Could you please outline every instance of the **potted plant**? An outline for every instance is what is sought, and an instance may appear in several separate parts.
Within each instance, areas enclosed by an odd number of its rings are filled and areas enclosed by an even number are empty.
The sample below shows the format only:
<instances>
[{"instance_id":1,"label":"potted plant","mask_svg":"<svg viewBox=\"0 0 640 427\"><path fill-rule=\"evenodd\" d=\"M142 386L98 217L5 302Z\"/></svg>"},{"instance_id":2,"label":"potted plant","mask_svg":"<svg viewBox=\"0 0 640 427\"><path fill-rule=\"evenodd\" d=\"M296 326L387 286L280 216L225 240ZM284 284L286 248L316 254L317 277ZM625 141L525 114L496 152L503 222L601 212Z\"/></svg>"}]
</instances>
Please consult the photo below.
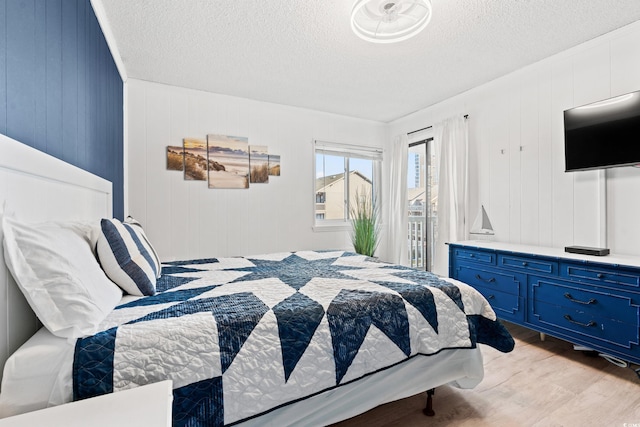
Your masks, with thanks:
<instances>
[{"instance_id":1,"label":"potted plant","mask_svg":"<svg viewBox=\"0 0 640 427\"><path fill-rule=\"evenodd\" d=\"M380 228L379 207L376 198L372 195L371 191L355 191L355 203L351 203L350 212L352 224L351 237L355 252L366 256L373 257L379 243L381 227Z\"/></svg>"}]
</instances>

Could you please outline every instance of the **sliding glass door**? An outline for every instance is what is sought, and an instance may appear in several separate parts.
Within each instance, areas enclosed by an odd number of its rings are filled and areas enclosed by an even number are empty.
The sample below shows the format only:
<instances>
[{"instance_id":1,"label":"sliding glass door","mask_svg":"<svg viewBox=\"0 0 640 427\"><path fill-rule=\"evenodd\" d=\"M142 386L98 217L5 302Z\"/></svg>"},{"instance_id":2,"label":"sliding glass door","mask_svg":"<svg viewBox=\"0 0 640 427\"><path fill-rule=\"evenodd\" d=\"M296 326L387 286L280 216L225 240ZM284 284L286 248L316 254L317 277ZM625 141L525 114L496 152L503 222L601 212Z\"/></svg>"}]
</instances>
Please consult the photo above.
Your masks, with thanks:
<instances>
[{"instance_id":1,"label":"sliding glass door","mask_svg":"<svg viewBox=\"0 0 640 427\"><path fill-rule=\"evenodd\" d=\"M435 166L435 159L432 146L433 139L431 138L409 144L408 157L407 191L408 199L408 241L410 266L431 271L433 266L433 256L437 234L437 174Z\"/></svg>"}]
</instances>

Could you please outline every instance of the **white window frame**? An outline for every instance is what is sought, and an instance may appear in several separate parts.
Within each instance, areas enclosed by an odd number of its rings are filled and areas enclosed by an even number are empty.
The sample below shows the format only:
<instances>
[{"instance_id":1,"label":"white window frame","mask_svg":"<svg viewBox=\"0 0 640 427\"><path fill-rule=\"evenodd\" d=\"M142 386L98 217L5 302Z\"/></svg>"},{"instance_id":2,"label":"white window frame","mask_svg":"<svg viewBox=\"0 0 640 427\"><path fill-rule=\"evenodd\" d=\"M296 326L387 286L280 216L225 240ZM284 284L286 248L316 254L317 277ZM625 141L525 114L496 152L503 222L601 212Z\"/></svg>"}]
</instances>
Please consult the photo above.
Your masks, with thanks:
<instances>
[{"instance_id":1,"label":"white window frame","mask_svg":"<svg viewBox=\"0 0 640 427\"><path fill-rule=\"evenodd\" d=\"M332 231L347 230L351 229L351 222L348 216L348 207L345 205L345 218L341 220L320 220L316 219L316 193L315 189L317 173L316 166L316 154L323 154L344 157L345 161L344 171L345 175L345 196L344 203L347 204L350 199L349 188L349 175L348 171L349 167L348 158L369 159L373 161L373 175L372 180L373 192L379 205L381 202L381 185L382 171L383 149L378 147L365 146L324 141L320 140L313 140L313 187L312 200L313 202L312 209L314 221L313 231Z\"/></svg>"}]
</instances>

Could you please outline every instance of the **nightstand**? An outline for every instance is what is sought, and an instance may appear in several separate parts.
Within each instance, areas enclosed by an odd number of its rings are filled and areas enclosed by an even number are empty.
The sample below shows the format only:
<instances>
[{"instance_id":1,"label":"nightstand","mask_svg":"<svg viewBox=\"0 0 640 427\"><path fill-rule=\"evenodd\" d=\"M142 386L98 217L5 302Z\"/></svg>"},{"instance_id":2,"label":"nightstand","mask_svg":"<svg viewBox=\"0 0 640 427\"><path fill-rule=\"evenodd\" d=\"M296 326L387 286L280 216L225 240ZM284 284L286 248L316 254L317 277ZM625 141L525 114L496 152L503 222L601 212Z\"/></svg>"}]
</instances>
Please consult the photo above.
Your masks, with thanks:
<instances>
[{"instance_id":1,"label":"nightstand","mask_svg":"<svg viewBox=\"0 0 640 427\"><path fill-rule=\"evenodd\" d=\"M0 427L52 426L79 427L90 425L94 427L140 427L147 426L152 427L165 426L170 427L172 423L172 381L163 381L161 382L96 397L19 415L0 420Z\"/></svg>"}]
</instances>

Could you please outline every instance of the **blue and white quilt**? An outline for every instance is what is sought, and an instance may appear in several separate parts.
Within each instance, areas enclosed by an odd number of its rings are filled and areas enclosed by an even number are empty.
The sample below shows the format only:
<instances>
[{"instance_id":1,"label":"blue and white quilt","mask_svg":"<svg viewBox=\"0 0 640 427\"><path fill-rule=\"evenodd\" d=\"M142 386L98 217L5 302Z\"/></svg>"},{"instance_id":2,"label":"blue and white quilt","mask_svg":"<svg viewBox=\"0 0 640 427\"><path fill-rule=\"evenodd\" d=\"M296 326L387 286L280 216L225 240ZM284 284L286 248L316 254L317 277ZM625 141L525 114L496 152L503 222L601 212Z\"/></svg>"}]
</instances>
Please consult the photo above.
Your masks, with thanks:
<instances>
[{"instance_id":1,"label":"blue and white quilt","mask_svg":"<svg viewBox=\"0 0 640 427\"><path fill-rule=\"evenodd\" d=\"M103 322L100 333L77 341L75 353L73 376L74 400L126 389L166 379L174 380L174 426L221 426L250 418L295 401L353 381L418 355L432 355L444 349L475 347L477 343L486 343L505 353L513 349L513 339L499 322L487 301L472 288L459 282L451 283L426 272L380 262L353 253L304 251L239 258L223 258L165 263L156 295L137 299L116 308Z\"/></svg>"}]
</instances>

